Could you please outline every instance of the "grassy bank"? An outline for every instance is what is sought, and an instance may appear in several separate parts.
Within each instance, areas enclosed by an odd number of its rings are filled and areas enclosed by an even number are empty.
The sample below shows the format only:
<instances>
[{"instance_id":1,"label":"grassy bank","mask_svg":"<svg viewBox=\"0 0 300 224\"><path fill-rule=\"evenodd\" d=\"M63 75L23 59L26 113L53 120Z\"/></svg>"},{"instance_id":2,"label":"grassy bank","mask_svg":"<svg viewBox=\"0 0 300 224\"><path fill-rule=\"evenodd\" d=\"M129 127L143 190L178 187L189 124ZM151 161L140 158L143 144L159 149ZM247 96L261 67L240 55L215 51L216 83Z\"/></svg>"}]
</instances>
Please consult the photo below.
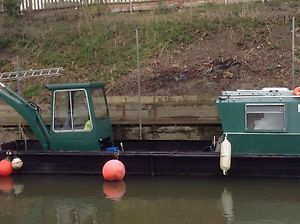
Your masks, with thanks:
<instances>
[{"instance_id":1,"label":"grassy bank","mask_svg":"<svg viewBox=\"0 0 300 224\"><path fill-rule=\"evenodd\" d=\"M239 30L245 38L250 37L256 28L265 26L272 21L263 14L262 10L274 10L279 7L282 13L285 8L297 9L298 0L282 1L271 1L267 4L257 3L227 5L205 4L195 8L181 10L161 8L150 12L115 14L109 13L104 6L92 6L84 8L36 13L31 16L25 15L15 18L10 18L4 15L0 15L0 72L15 70L15 57L20 56L22 69L53 67L63 66L67 72L61 79L65 81L79 80L84 81L101 81L110 82L126 74L135 69L136 59L136 48L135 29L139 29L140 41L140 51L141 61L145 63L164 48L168 51L173 51L179 48L183 48L202 38L208 38L221 30L228 29ZM24 92L28 95L38 94L41 90L35 84L30 84Z\"/></svg>"}]
</instances>

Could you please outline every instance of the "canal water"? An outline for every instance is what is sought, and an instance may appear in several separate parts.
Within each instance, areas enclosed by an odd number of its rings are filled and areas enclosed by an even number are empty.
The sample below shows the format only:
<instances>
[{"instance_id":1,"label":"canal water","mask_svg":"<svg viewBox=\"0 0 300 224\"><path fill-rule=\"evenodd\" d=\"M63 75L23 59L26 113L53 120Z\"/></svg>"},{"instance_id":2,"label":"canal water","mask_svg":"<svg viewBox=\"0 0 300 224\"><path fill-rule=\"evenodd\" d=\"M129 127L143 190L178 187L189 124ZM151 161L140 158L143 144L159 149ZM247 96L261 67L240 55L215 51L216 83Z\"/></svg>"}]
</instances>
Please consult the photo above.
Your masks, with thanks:
<instances>
[{"instance_id":1,"label":"canal water","mask_svg":"<svg viewBox=\"0 0 300 224\"><path fill-rule=\"evenodd\" d=\"M126 177L124 182L112 183L104 182L100 176L63 176L57 175L47 176L25 175L5 178L0 178L0 224L34 224L38 223L49 224L150 224L194 224L210 223L214 224L233 223L261 223L265 224L274 223L300 223L300 180L284 179L247 179L184 177Z\"/></svg>"}]
</instances>

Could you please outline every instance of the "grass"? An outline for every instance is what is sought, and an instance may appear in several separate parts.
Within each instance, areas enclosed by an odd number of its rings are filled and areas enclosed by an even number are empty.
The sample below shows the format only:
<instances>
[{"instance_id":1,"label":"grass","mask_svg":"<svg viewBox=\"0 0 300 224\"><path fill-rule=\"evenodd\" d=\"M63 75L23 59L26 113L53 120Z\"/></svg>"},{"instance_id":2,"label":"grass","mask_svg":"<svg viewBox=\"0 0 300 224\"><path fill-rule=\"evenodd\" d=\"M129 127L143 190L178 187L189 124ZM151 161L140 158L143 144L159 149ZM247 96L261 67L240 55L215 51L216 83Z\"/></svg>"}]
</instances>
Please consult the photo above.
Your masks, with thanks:
<instances>
[{"instance_id":1,"label":"grass","mask_svg":"<svg viewBox=\"0 0 300 224\"><path fill-rule=\"evenodd\" d=\"M30 98L28 97L38 96L42 93L43 89L44 88L40 85L36 84L31 84L33 85L28 85L24 93L24 96Z\"/></svg>"},{"instance_id":2,"label":"grass","mask_svg":"<svg viewBox=\"0 0 300 224\"><path fill-rule=\"evenodd\" d=\"M151 12L127 14L111 14L103 7L93 6L65 12L48 12L49 15L17 18L16 20L9 20L4 16L0 14L0 24L3 28L0 32L0 51L6 52L10 55L18 55L31 68L55 67L61 66L75 74L84 81L109 81L124 75L136 67L136 50L135 29L138 28L140 39L140 57L142 62L153 56L163 48L170 50L189 45L196 41L205 33L213 34L221 29L243 29L246 34L250 30L264 25L264 18L258 16L261 3L239 4L229 5L225 7L211 3L178 12L174 8L166 9L162 1L160 8ZM28 94L37 91L34 87L28 87ZM7 60L1 59L0 70ZM209 16L213 10L215 16ZM272 5L280 4L277 2Z\"/></svg>"}]
</instances>

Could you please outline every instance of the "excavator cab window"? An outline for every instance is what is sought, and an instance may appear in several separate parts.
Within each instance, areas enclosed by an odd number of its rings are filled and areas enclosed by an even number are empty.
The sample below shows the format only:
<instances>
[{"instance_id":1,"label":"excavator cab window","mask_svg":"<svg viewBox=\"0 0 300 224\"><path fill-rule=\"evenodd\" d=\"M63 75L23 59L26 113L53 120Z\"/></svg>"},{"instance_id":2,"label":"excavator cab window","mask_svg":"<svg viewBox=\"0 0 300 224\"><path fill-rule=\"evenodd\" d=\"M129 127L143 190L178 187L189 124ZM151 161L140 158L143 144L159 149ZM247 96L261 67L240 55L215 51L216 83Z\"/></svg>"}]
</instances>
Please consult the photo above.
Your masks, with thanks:
<instances>
[{"instance_id":1,"label":"excavator cab window","mask_svg":"<svg viewBox=\"0 0 300 224\"><path fill-rule=\"evenodd\" d=\"M58 90L54 92L53 123L53 128L55 132L83 131L92 131L92 125L89 106L87 99L87 95L86 90L82 89L78 89L76 90ZM88 121L90 123L90 127L86 129Z\"/></svg>"},{"instance_id":2,"label":"excavator cab window","mask_svg":"<svg viewBox=\"0 0 300 224\"><path fill-rule=\"evenodd\" d=\"M98 89L94 89L92 92L92 97L95 113L96 118L102 119L107 117L109 116L107 104L105 96L104 89L100 88Z\"/></svg>"}]
</instances>

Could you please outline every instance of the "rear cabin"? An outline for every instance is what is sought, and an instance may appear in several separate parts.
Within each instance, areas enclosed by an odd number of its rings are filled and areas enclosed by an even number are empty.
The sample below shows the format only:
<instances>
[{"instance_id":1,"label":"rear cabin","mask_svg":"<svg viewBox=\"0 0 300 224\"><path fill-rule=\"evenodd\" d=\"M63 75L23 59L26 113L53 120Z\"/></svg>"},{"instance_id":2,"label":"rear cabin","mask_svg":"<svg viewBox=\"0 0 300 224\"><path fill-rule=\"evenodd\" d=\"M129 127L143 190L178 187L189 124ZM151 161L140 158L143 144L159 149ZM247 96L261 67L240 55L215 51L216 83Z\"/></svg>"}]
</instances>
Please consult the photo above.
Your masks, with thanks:
<instances>
[{"instance_id":1,"label":"rear cabin","mask_svg":"<svg viewBox=\"0 0 300 224\"><path fill-rule=\"evenodd\" d=\"M265 88L261 90L249 90L223 91L216 103L224 134L226 134L232 146L232 154L240 154L269 155L273 154L280 155L290 155L300 154L300 97L294 95L292 91L285 88Z\"/></svg>"}]
</instances>

